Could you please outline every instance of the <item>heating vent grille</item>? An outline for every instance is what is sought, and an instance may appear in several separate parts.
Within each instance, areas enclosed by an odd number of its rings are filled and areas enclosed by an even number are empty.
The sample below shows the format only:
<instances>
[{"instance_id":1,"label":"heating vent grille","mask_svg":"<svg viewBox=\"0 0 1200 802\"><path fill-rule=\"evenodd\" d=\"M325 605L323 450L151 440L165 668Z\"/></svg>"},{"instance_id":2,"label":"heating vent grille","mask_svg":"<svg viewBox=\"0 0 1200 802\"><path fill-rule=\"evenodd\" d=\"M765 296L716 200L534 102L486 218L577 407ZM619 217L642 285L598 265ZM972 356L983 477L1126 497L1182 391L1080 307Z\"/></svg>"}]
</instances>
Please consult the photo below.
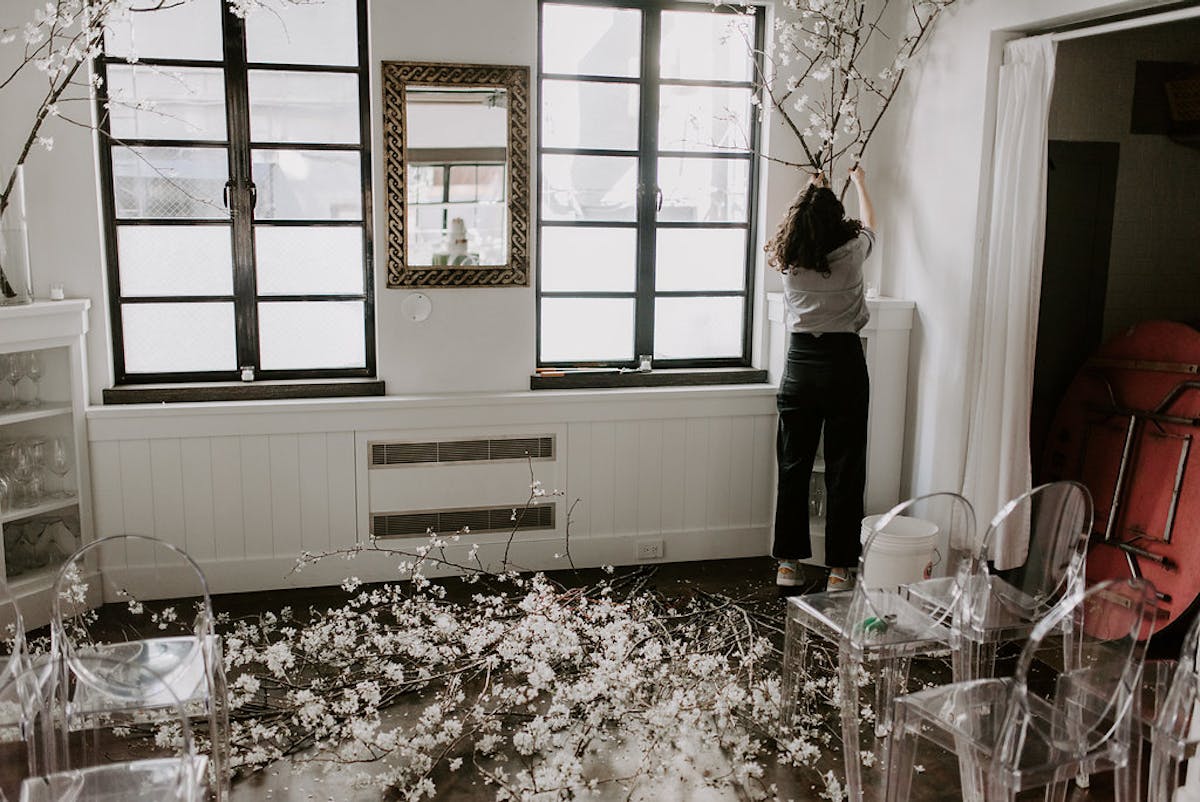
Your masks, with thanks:
<instances>
[{"instance_id":1,"label":"heating vent grille","mask_svg":"<svg viewBox=\"0 0 1200 802\"><path fill-rule=\"evenodd\" d=\"M371 444L371 467L437 463L453 463L510 460L531 458L540 460L555 459L555 439L553 435L544 436L424 442L392 442Z\"/></svg>"},{"instance_id":2,"label":"heating vent grille","mask_svg":"<svg viewBox=\"0 0 1200 802\"><path fill-rule=\"evenodd\" d=\"M410 513L381 513L372 515L372 536L377 537L404 537L423 536L431 530L439 534L452 534L469 527L471 534L502 531L507 532L516 527L521 531L555 529L556 504L545 504L529 507L522 512L522 506L473 509L458 509ZM513 521L514 509L518 520Z\"/></svg>"}]
</instances>

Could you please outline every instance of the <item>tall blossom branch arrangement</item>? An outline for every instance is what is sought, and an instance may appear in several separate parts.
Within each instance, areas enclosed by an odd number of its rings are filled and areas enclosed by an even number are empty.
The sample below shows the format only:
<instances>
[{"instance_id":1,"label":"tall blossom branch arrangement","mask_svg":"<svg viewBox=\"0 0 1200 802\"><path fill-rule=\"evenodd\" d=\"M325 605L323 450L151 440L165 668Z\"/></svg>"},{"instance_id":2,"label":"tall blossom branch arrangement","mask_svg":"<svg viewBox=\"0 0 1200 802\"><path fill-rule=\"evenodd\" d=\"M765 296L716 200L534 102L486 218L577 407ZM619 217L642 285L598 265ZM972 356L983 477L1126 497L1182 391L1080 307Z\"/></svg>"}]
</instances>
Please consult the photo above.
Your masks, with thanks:
<instances>
[{"instance_id":1,"label":"tall blossom branch arrangement","mask_svg":"<svg viewBox=\"0 0 1200 802\"><path fill-rule=\"evenodd\" d=\"M872 138L899 89L913 59L927 43L938 17L958 0L786 0L780 5L767 52L756 51L748 33L753 27L732 22L729 35L741 37L755 57L759 92L751 101L760 107L769 107L798 144L805 160L797 162L766 156L769 160L811 171L837 175L840 168L860 163ZM752 9L724 6L750 14Z\"/></svg>"},{"instance_id":2,"label":"tall blossom branch arrangement","mask_svg":"<svg viewBox=\"0 0 1200 802\"><path fill-rule=\"evenodd\" d=\"M0 76L0 100L32 83L37 89L27 117L10 111L5 124L20 133L15 154L0 154L0 218L13 200L19 171L38 147L50 152L54 145L53 137L44 134L44 126L52 118L89 131L96 130L91 113L70 114L67 110L90 102L96 89L100 89L100 77L89 70L90 63L101 54L104 34L117 24L131 21L135 16L166 11L196 0L48 0L23 24L0 27L0 46L5 46L4 71ZM261 8L318 3L322 0L224 0L235 14L242 17ZM113 105L122 105L153 112L153 104L112 97L100 112L106 114ZM16 295L0 266L0 293L10 298ZM135 54L126 59L136 64Z\"/></svg>"}]
</instances>

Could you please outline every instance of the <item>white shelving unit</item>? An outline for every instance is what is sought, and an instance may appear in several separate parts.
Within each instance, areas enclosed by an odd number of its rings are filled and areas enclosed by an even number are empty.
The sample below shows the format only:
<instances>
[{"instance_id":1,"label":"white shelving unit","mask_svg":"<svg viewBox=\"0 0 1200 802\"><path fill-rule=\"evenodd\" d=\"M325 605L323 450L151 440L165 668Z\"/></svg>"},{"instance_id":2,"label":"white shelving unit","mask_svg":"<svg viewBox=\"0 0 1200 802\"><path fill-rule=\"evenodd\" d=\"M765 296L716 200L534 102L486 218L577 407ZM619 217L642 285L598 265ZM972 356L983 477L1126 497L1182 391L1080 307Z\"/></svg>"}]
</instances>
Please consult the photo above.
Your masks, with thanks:
<instances>
[{"instance_id":1,"label":"white shelving unit","mask_svg":"<svg viewBox=\"0 0 1200 802\"><path fill-rule=\"evenodd\" d=\"M881 297L867 301L871 320L860 334L863 339L871 389L868 426L867 476L865 507L867 514L886 512L899 501L907 391L909 338L916 303L909 300ZM783 293L768 293L768 318L771 324L770 333L769 370L770 380L778 386L784 368L788 339L784 324L785 315ZM813 518L810 523L814 555L810 562L822 564L824 555L824 518ZM819 456L813 472L824 472L824 460Z\"/></svg>"},{"instance_id":2,"label":"white shelving unit","mask_svg":"<svg viewBox=\"0 0 1200 802\"><path fill-rule=\"evenodd\" d=\"M67 498L44 497L35 507L0 509L0 535L8 535L0 552L0 572L19 604L29 630L47 624L51 614L52 586L63 554L44 564L13 569L8 560L12 536L24 527L58 518L70 530L76 546L90 541L93 536L85 413L87 387L85 347L90 301L81 300L39 301L24 306L0 307L0 355L37 351L44 369L39 385L42 406L0 410L0 442L34 436L67 438L72 447L72 467L63 480ZM22 398L29 399L33 391L27 377L18 385ZM0 402L10 400L9 384L0 385ZM46 485L48 490L58 489L57 478Z\"/></svg>"}]
</instances>

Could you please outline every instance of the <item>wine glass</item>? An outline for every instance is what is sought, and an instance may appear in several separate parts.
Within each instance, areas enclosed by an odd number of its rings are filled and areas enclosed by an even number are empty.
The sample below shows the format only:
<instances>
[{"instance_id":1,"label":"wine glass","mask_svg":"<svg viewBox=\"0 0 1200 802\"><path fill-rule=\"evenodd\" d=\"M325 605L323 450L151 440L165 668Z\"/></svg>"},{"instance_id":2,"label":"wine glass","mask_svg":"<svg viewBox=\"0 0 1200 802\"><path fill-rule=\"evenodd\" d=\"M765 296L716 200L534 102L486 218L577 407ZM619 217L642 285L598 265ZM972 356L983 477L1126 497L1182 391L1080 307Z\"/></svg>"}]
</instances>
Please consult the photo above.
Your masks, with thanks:
<instances>
[{"instance_id":1,"label":"wine glass","mask_svg":"<svg viewBox=\"0 0 1200 802\"><path fill-rule=\"evenodd\" d=\"M51 494L54 498L66 498L71 495L67 492L66 477L70 469L70 449L65 437L54 437L50 444L50 450L47 468L50 472L59 478L61 489Z\"/></svg>"},{"instance_id":2,"label":"wine glass","mask_svg":"<svg viewBox=\"0 0 1200 802\"><path fill-rule=\"evenodd\" d=\"M14 353L8 355L3 367L4 371L3 378L12 386L12 401L7 408L14 409L20 407L21 403L19 399L18 386L24 375L24 361L19 354Z\"/></svg>"},{"instance_id":3,"label":"wine glass","mask_svg":"<svg viewBox=\"0 0 1200 802\"><path fill-rule=\"evenodd\" d=\"M39 383L43 373L41 361L36 351L30 351L25 356L25 373L32 381L34 385L34 390L32 399L28 402L28 406L33 407L41 406L42 402L39 396Z\"/></svg>"},{"instance_id":4,"label":"wine glass","mask_svg":"<svg viewBox=\"0 0 1200 802\"><path fill-rule=\"evenodd\" d=\"M36 468L34 457L26 443L19 443L16 448L12 471L16 481L15 502L12 506L19 507L28 507L35 506L38 502L34 479L36 475Z\"/></svg>"}]
</instances>

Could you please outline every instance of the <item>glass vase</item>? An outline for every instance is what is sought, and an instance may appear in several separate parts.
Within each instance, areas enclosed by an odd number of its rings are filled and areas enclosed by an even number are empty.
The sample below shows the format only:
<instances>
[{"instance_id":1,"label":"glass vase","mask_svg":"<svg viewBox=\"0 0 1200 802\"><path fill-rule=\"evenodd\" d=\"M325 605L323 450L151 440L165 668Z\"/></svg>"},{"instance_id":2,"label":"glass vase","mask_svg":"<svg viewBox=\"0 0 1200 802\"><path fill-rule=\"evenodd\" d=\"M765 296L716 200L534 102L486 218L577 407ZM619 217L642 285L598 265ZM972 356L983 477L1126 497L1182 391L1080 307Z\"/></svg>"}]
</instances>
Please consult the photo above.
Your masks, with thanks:
<instances>
[{"instance_id":1,"label":"glass vase","mask_svg":"<svg viewBox=\"0 0 1200 802\"><path fill-rule=\"evenodd\" d=\"M0 305L12 305L27 304L33 301L31 266L29 257L23 164L16 167L14 183L6 206L0 214Z\"/></svg>"}]
</instances>

